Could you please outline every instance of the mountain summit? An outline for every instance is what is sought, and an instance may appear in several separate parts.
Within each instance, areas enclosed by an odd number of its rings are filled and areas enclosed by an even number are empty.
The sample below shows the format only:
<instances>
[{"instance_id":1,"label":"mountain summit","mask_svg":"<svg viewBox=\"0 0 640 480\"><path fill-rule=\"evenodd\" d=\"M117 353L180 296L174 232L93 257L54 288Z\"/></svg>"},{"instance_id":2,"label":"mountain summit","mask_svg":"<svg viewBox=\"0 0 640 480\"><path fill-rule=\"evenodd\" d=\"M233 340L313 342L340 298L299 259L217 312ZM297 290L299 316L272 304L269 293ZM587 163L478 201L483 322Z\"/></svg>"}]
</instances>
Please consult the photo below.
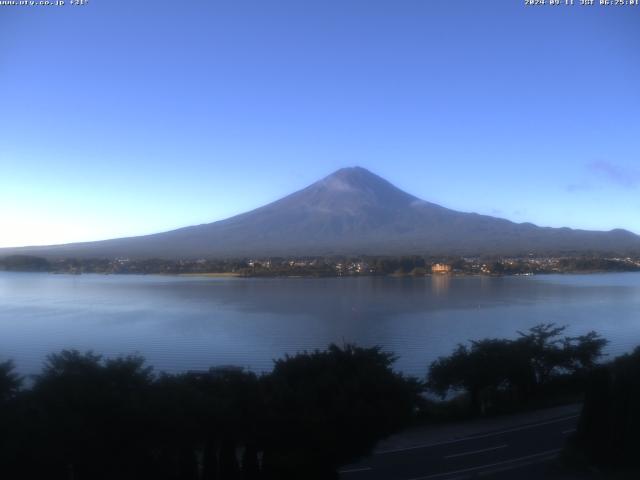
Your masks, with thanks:
<instances>
[{"instance_id":1,"label":"mountain summit","mask_svg":"<svg viewBox=\"0 0 640 480\"><path fill-rule=\"evenodd\" d=\"M382 178L361 167L341 169L303 189L268 205L221 221L151 235L102 241L43 247L27 247L16 249L0 249L0 255L21 253L53 257L209 258L220 257L303 256L342 254L403 255L411 254L462 255L496 254L507 255L534 253L572 254L592 252L621 253L640 251L640 237L624 230L614 230L606 232L539 227L529 223L519 224L495 217L454 211L419 199L401 190Z\"/></svg>"}]
</instances>

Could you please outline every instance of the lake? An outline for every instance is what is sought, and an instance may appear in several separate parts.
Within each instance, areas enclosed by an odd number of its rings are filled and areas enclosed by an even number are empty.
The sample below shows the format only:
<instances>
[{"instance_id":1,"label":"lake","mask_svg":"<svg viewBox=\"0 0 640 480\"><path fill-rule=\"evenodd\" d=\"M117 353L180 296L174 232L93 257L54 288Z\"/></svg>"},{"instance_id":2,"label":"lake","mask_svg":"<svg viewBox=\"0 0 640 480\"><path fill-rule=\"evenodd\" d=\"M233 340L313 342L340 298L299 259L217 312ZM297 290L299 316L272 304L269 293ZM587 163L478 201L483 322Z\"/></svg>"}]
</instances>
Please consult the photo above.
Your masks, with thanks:
<instances>
[{"instance_id":1,"label":"lake","mask_svg":"<svg viewBox=\"0 0 640 480\"><path fill-rule=\"evenodd\" d=\"M409 374L425 376L429 362L448 353L460 342L488 337L515 337L519 331L545 321L569 326L567 333L574 336L594 329L611 341L606 351L612 355L629 351L640 342L640 273L514 277L448 277L401 278L377 277L309 279L303 278L275 278L263 279L114 275L66 275L0 272L0 359L13 358L22 374L38 372L46 355L64 348L90 349L108 356L137 353L144 355L156 369L170 372L205 369L213 365L240 365L258 372L270 369L274 358L306 349L325 348L330 342L353 342L363 346L381 345L399 356L396 367Z\"/></svg>"}]
</instances>

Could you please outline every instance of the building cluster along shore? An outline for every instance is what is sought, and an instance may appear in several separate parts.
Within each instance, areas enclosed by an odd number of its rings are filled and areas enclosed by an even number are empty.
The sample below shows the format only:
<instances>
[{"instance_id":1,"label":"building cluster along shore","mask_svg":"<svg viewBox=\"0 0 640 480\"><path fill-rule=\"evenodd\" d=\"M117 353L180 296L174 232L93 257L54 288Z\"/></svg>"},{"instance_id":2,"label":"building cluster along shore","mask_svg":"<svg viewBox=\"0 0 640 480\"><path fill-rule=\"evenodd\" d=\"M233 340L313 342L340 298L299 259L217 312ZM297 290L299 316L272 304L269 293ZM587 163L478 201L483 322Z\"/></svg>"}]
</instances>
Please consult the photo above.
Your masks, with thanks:
<instances>
[{"instance_id":1,"label":"building cluster along shore","mask_svg":"<svg viewBox=\"0 0 640 480\"><path fill-rule=\"evenodd\" d=\"M250 277L289 276L331 277L352 276L378 276L382 275L401 276L449 275L516 275L640 271L640 257L578 256L469 257L387 256L331 257L316 257L220 259L183 259L179 260L118 258L70 259L49 259L33 256L15 255L0 259L0 271L34 271L75 274L90 273L113 274L167 274L222 275Z\"/></svg>"}]
</instances>

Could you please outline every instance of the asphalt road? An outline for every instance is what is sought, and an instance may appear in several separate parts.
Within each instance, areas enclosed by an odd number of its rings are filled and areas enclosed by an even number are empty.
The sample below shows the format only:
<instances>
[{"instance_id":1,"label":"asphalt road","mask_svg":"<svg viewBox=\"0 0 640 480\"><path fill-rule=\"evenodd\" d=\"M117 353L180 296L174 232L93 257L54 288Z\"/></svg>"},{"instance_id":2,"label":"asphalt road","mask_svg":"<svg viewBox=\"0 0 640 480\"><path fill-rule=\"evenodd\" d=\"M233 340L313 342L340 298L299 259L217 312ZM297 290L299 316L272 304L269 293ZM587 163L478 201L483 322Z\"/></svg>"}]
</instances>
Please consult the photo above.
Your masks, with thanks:
<instances>
[{"instance_id":1,"label":"asphalt road","mask_svg":"<svg viewBox=\"0 0 640 480\"><path fill-rule=\"evenodd\" d=\"M345 467L340 472L342 480L446 480L498 476L505 471L526 471L529 466L536 465L556 458L567 438L575 429L578 418L577 414L559 418L549 419L532 424L512 426L498 431L486 433L440 442L380 451L359 463ZM519 480L523 479L523 475L516 475Z\"/></svg>"}]
</instances>

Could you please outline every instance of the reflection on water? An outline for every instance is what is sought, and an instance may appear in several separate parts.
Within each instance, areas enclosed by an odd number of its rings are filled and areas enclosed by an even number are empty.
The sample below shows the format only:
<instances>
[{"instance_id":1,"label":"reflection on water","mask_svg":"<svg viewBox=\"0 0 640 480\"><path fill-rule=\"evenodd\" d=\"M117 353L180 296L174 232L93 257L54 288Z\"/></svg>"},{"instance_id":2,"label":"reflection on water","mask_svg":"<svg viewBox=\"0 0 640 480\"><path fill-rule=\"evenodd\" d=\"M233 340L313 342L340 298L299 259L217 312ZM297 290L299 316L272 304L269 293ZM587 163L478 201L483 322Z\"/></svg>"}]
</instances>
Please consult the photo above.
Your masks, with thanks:
<instances>
[{"instance_id":1,"label":"reflection on water","mask_svg":"<svg viewBox=\"0 0 640 480\"><path fill-rule=\"evenodd\" d=\"M431 286L433 293L437 296L446 295L449 289L450 284L451 280L451 276L447 274L443 275L435 275L431 277Z\"/></svg>"},{"instance_id":2,"label":"reflection on water","mask_svg":"<svg viewBox=\"0 0 640 480\"><path fill-rule=\"evenodd\" d=\"M259 370L270 368L272 358L305 349L323 348L330 342L356 342L362 345L379 344L401 356L397 366L411 374L424 375L429 361L449 352L458 342L485 337L506 337L543 321L569 325L569 334L595 329L611 340L610 353L620 353L640 343L640 274L575 275L524 277L457 277L445 275L421 278L248 279L141 276L60 275L0 273L0 358L13 357L23 372L37 371L46 353L64 348L90 349L110 355L139 352L160 369L173 371L233 363Z\"/></svg>"}]
</instances>

